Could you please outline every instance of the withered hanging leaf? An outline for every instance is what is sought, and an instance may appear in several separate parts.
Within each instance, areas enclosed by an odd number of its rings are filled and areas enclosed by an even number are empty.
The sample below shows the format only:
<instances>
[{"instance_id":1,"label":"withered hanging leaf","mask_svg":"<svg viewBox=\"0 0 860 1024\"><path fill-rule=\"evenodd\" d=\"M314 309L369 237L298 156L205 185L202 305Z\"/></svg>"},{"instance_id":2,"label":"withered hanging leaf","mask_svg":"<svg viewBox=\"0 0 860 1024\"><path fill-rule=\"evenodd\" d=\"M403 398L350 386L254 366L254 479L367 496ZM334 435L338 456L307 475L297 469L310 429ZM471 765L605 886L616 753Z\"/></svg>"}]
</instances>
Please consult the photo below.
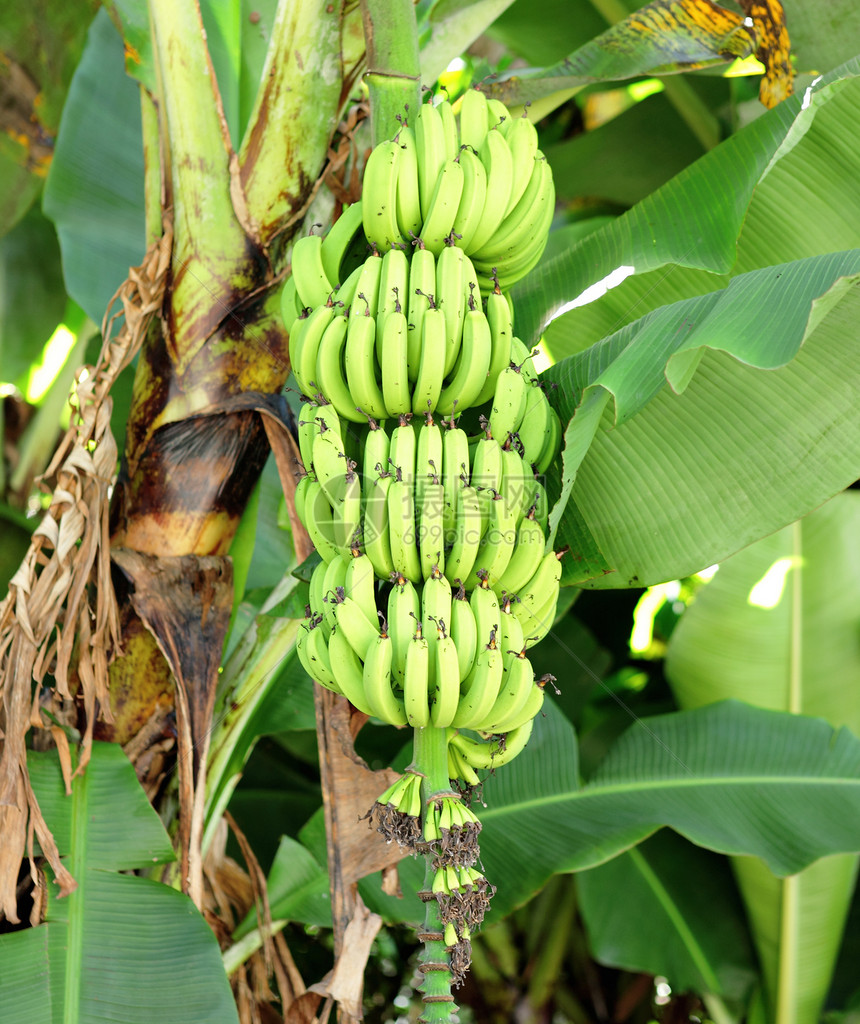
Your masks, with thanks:
<instances>
[{"instance_id":1,"label":"withered hanging leaf","mask_svg":"<svg viewBox=\"0 0 860 1024\"><path fill-rule=\"evenodd\" d=\"M569 55L552 67L513 72L506 79L482 85L482 90L510 105L534 101L557 91L574 89L594 82L620 80L645 74L665 74L702 68L751 54L754 44L752 33L745 27L743 16L707 0L654 0Z\"/></svg>"},{"instance_id":2,"label":"withered hanging leaf","mask_svg":"<svg viewBox=\"0 0 860 1024\"><path fill-rule=\"evenodd\" d=\"M756 56L764 65L766 70L760 85L759 97L764 107L771 108L793 93L794 70L790 61L791 46L783 8L780 0L740 0L741 5L753 22L758 45Z\"/></svg>"}]
</instances>

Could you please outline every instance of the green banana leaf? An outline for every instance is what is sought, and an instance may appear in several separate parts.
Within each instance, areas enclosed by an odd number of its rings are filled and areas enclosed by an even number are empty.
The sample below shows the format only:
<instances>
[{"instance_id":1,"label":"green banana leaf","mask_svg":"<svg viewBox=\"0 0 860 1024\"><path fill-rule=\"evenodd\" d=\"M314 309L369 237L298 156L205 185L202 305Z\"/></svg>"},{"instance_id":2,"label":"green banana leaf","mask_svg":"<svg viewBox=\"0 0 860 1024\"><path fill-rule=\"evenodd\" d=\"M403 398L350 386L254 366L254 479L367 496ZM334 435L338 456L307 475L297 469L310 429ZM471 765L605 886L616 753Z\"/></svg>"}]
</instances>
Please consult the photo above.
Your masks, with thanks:
<instances>
[{"instance_id":1,"label":"green banana leaf","mask_svg":"<svg viewBox=\"0 0 860 1024\"><path fill-rule=\"evenodd\" d=\"M603 865L577 874L576 881L580 910L587 930L591 955L605 965L667 977L673 992L713 993L735 1001L744 1001L757 978L756 963L738 892L725 859L686 842L670 830L664 830Z\"/></svg>"},{"instance_id":2,"label":"green banana leaf","mask_svg":"<svg viewBox=\"0 0 860 1024\"><path fill-rule=\"evenodd\" d=\"M835 726L845 726L860 735L860 692L855 684L860 673L857 628L860 617L860 492L843 493L809 516L729 558L681 618L668 647L666 672L679 703L689 709L728 697L740 697L766 708L820 716ZM792 879L776 879L761 862L743 857L735 866L749 912L770 997L772 1020L804 1023L816 1021L828 989L855 880L857 857L827 857Z\"/></svg>"},{"instance_id":3,"label":"green banana leaf","mask_svg":"<svg viewBox=\"0 0 860 1024\"><path fill-rule=\"evenodd\" d=\"M586 347L657 307L725 286L726 275L855 246L857 234L843 212L856 202L855 184L860 167L860 148L854 128L860 124L860 60L855 59L821 78L805 93L786 100L733 135L630 210L565 252L546 260L511 291L517 310L517 333L528 343L535 343L542 334L556 359ZM562 314L563 310L584 291L625 266L630 275L598 299Z\"/></svg>"},{"instance_id":4,"label":"green banana leaf","mask_svg":"<svg viewBox=\"0 0 860 1024\"><path fill-rule=\"evenodd\" d=\"M123 44L104 9L99 11L90 29L84 53L74 75L62 118L56 149L44 193L43 209L56 226L62 252L66 290L94 322L100 325L109 300L126 277L129 266L139 264L145 250L144 181L139 88L124 72Z\"/></svg>"},{"instance_id":5,"label":"green banana leaf","mask_svg":"<svg viewBox=\"0 0 860 1024\"><path fill-rule=\"evenodd\" d=\"M151 879L119 873L173 860L169 839L137 780L134 771L119 746L96 743L86 773L74 780L71 798L65 796L56 752L28 756L32 784L67 866L77 882L77 890L60 900L50 892L45 923L27 930L0 935L0 1004L7 1019L37 1024L122 1021L126 1024L186 1024L191 1020L237 1024L238 1017L213 933L186 896Z\"/></svg>"},{"instance_id":6,"label":"green banana leaf","mask_svg":"<svg viewBox=\"0 0 860 1024\"><path fill-rule=\"evenodd\" d=\"M853 397L860 382L854 331L860 309L854 274L860 273L860 249L754 271L733 279L725 289L659 309L582 353L550 368L545 377L559 386L554 401L567 428L561 496L551 515L557 546L570 545L562 580L596 587L641 586L692 574L805 513L851 483L860 471L860 415Z\"/></svg>"},{"instance_id":7,"label":"green banana leaf","mask_svg":"<svg viewBox=\"0 0 860 1024\"><path fill-rule=\"evenodd\" d=\"M763 857L774 872L784 875L800 870L822 856L856 850L860 843L860 741L846 729L836 732L822 720L755 708L734 700L707 707L638 720L617 742L594 777L584 787L579 784L576 739L571 725L552 705L536 723L532 738L524 753L486 782L483 791L481 850L485 874L498 888L490 913L501 917L542 887L551 874L597 866L638 843L663 826L669 826L698 845L720 852Z\"/></svg>"},{"instance_id":8,"label":"green banana leaf","mask_svg":"<svg viewBox=\"0 0 860 1024\"><path fill-rule=\"evenodd\" d=\"M653 0L632 15L614 25L550 67L510 71L499 80L486 84L486 91L510 106L536 102L553 93L574 91L596 81L621 80L648 74L668 73L725 62L733 57L747 57L754 48L750 32L743 26L743 16L703 0Z\"/></svg>"}]
</instances>

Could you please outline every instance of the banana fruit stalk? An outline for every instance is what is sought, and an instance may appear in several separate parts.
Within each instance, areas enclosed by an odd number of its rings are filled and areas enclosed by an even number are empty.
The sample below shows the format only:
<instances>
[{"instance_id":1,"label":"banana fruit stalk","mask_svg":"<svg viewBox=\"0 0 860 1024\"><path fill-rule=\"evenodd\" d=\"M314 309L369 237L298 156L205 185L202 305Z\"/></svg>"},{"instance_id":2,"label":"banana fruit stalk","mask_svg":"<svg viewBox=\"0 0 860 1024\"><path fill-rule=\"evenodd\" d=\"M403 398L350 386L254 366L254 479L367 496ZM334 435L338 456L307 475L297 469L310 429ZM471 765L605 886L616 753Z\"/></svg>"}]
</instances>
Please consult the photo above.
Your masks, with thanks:
<instances>
[{"instance_id":1,"label":"banana fruit stalk","mask_svg":"<svg viewBox=\"0 0 860 1024\"><path fill-rule=\"evenodd\" d=\"M328 234L304 236L293 245L292 272L280 299L293 373L302 397L297 435L303 474L296 488L296 509L321 558L310 578L305 619L296 648L307 674L380 723L414 730L415 761L368 812L384 837L427 857L425 945L425 1022L451 1021L451 983L461 982L470 961L470 935L480 925L494 889L478 870L480 821L467 805L475 786L526 748L552 676L537 679L527 653L553 626L561 576L560 558L546 548L547 502L542 476L559 453L563 429L523 342L514 334L514 308L506 291L540 261L556 205L552 176L533 125L472 89L457 104L426 102L395 137L376 146L367 161L362 200L347 209Z\"/></svg>"}]
</instances>

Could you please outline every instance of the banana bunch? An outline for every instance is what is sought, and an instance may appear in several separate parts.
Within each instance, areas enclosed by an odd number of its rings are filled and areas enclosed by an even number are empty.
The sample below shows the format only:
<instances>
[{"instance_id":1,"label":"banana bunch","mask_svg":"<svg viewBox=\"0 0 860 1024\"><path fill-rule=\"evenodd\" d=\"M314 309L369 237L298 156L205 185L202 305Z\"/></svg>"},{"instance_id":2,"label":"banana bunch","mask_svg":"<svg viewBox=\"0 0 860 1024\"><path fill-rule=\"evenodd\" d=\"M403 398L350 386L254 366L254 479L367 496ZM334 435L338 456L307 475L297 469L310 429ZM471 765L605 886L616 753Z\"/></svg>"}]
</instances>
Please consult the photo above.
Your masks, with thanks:
<instances>
[{"instance_id":1,"label":"banana bunch","mask_svg":"<svg viewBox=\"0 0 860 1024\"><path fill-rule=\"evenodd\" d=\"M410 256L398 247L370 255L341 285L327 277L322 260L326 243L314 234L297 241L293 254L294 286L282 299L282 312L289 329L291 367L303 395L320 397L332 405L341 418L357 423L436 411L445 415L488 402L495 394L497 380L514 359L520 366L529 361L524 344L513 336L511 304L499 289L493 291L482 301L474 265L457 246L446 246L438 256L420 244ZM309 274L307 262L315 260L318 270ZM533 371L524 370L525 379L533 379Z\"/></svg>"},{"instance_id":2,"label":"banana bunch","mask_svg":"<svg viewBox=\"0 0 860 1024\"><path fill-rule=\"evenodd\" d=\"M552 553L542 557L533 590L525 590L516 605L508 596L501 603L485 579L468 596L461 585L456 591L438 570L418 587L399 574L391 584L377 580L371 559L357 551L346 558L339 554L328 563L321 562L311 576L305 626L298 639L297 652L304 669L320 684L347 697L358 710L397 727L453 729L448 761L458 768L452 778L474 779L474 769L493 767L514 756L518 740L528 741L527 727L543 705L544 692L525 653L536 639L526 628L531 627L543 635L551 624L557 595L558 561ZM503 751L484 749L487 744L459 742L461 729L473 730L488 737L512 734ZM426 842L442 838L429 826Z\"/></svg>"},{"instance_id":3,"label":"banana bunch","mask_svg":"<svg viewBox=\"0 0 860 1024\"><path fill-rule=\"evenodd\" d=\"M457 115L448 102L422 104L413 126L403 125L394 138L374 147L365 170L363 227L367 239L383 252L418 240L438 257L446 246L456 245L472 258L482 291L489 292L496 287L508 288L535 267L542 254L554 212L555 192L551 170L539 147L536 129L526 117L512 118L505 105L471 89L461 99Z\"/></svg>"}]
</instances>

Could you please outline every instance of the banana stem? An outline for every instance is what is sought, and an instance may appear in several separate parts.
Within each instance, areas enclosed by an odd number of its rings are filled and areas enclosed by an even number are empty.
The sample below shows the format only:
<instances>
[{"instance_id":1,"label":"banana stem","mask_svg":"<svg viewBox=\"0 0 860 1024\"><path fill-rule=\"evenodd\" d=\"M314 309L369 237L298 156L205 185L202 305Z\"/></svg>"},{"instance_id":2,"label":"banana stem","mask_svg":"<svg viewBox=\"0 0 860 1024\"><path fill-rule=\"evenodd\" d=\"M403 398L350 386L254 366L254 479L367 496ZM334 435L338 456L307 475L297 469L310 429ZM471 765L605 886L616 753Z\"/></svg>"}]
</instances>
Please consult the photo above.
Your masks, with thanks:
<instances>
[{"instance_id":1,"label":"banana stem","mask_svg":"<svg viewBox=\"0 0 860 1024\"><path fill-rule=\"evenodd\" d=\"M400 126L400 119L406 119L410 112L416 112L420 99L420 68L417 26L413 0L361 0L368 69L365 76L370 99L372 139L374 145L393 137Z\"/></svg>"},{"instance_id":2,"label":"banana stem","mask_svg":"<svg viewBox=\"0 0 860 1024\"><path fill-rule=\"evenodd\" d=\"M424 1012L419 1020L425 1024L450 1024L451 1014L458 1010L451 993L452 977L450 951L446 948L437 900L430 895L435 872L433 854L428 852L425 856L424 897L426 901L424 931L418 934L424 946L419 959L423 976L421 988L424 995ZM447 730L428 727L414 730L413 765L422 775L422 827L429 804L437 794L450 792L450 782L448 773Z\"/></svg>"}]
</instances>

